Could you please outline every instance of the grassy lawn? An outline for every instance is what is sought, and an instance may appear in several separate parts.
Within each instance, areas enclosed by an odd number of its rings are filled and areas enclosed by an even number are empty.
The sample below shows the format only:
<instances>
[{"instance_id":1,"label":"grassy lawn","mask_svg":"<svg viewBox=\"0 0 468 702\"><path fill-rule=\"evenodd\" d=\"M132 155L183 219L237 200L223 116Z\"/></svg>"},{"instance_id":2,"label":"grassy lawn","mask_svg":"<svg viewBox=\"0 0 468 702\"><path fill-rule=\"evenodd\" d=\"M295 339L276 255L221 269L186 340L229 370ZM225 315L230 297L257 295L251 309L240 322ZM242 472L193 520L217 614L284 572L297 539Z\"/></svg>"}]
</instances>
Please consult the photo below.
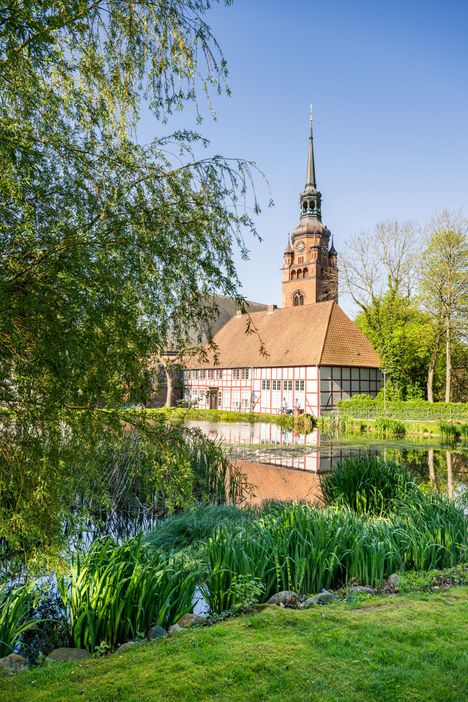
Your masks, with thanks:
<instances>
[{"instance_id":1,"label":"grassy lawn","mask_svg":"<svg viewBox=\"0 0 468 702\"><path fill-rule=\"evenodd\" d=\"M70 664L59 664L0 680L0 699L12 702L83 702L129 702L227 700L278 701L293 702L334 700L387 702L448 701L459 702L468 699L468 591L453 589L444 592L390 597L371 597L353 606L340 604L304 611L287 610L271 607L257 613L245 615L209 628L187 630L173 638L143 645L119 655Z\"/></svg>"}]
</instances>

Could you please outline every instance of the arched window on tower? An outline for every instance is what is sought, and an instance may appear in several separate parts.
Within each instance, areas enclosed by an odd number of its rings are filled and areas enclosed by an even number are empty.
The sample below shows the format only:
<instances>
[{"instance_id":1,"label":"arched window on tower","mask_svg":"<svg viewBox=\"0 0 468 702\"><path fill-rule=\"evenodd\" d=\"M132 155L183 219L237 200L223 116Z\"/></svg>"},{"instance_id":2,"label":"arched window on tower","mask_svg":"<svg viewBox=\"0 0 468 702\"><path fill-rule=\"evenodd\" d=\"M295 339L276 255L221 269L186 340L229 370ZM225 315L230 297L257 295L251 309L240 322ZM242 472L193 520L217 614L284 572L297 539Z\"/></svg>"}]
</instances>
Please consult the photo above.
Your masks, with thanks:
<instances>
[{"instance_id":1,"label":"arched window on tower","mask_svg":"<svg viewBox=\"0 0 468 702\"><path fill-rule=\"evenodd\" d=\"M291 273L291 278L292 280L296 279L296 272L294 269Z\"/></svg>"},{"instance_id":2,"label":"arched window on tower","mask_svg":"<svg viewBox=\"0 0 468 702\"><path fill-rule=\"evenodd\" d=\"M297 277L298 279L302 278L302 271L300 268L297 272Z\"/></svg>"},{"instance_id":3,"label":"arched window on tower","mask_svg":"<svg viewBox=\"0 0 468 702\"><path fill-rule=\"evenodd\" d=\"M303 271L303 276L304 278L308 276L308 268L304 268Z\"/></svg>"},{"instance_id":4,"label":"arched window on tower","mask_svg":"<svg viewBox=\"0 0 468 702\"><path fill-rule=\"evenodd\" d=\"M300 306L304 305L304 298L303 294L299 291L297 291L293 296L293 306Z\"/></svg>"}]
</instances>

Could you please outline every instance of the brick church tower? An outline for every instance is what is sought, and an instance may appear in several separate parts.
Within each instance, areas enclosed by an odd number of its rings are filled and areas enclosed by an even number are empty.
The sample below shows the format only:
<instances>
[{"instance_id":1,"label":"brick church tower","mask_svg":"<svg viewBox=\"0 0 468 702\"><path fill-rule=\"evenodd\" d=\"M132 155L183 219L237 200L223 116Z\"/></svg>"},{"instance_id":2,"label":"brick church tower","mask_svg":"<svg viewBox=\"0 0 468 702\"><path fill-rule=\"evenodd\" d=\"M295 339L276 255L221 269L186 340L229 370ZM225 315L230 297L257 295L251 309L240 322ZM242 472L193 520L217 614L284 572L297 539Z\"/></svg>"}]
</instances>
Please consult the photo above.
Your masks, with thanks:
<instances>
[{"instance_id":1,"label":"brick church tower","mask_svg":"<svg viewBox=\"0 0 468 702\"><path fill-rule=\"evenodd\" d=\"M333 300L338 302L338 279L337 256L330 230L321 222L321 193L317 190L316 183L313 144L312 115L311 109L307 169L305 188L300 195L300 224L293 230L284 253L284 264L282 270L283 308Z\"/></svg>"}]
</instances>

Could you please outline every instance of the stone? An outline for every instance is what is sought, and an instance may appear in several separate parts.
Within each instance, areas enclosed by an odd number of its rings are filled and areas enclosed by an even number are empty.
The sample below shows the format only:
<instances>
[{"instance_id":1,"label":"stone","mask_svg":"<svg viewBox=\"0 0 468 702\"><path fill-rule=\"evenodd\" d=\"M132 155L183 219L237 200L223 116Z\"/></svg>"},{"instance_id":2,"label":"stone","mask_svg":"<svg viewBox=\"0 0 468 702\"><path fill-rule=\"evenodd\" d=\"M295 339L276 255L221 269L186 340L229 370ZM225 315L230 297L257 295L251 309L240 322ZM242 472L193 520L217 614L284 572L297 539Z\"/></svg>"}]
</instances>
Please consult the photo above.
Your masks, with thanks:
<instances>
[{"instance_id":1,"label":"stone","mask_svg":"<svg viewBox=\"0 0 468 702\"><path fill-rule=\"evenodd\" d=\"M393 591L395 592L398 591L398 586L400 582L401 578L398 574L394 573L394 574L390 575L387 581L387 587Z\"/></svg>"},{"instance_id":2,"label":"stone","mask_svg":"<svg viewBox=\"0 0 468 702\"><path fill-rule=\"evenodd\" d=\"M348 592L360 592L365 594L374 595L377 593L377 590L371 587L367 586L366 586L356 585L358 586L353 586L349 588Z\"/></svg>"},{"instance_id":3,"label":"stone","mask_svg":"<svg viewBox=\"0 0 468 702\"><path fill-rule=\"evenodd\" d=\"M151 627L148 633L148 638L152 640L159 638L162 638L167 636L167 631L162 627L158 625L154 625L156 626Z\"/></svg>"},{"instance_id":4,"label":"stone","mask_svg":"<svg viewBox=\"0 0 468 702\"><path fill-rule=\"evenodd\" d=\"M71 661L76 660L80 660L85 659L90 657L91 655L86 649L75 648L61 647L54 650L48 654L48 658L55 662Z\"/></svg>"},{"instance_id":5,"label":"stone","mask_svg":"<svg viewBox=\"0 0 468 702\"><path fill-rule=\"evenodd\" d=\"M297 606L299 599L298 593L291 591L282 591L272 596L267 602L267 604L271 604L289 606Z\"/></svg>"},{"instance_id":6,"label":"stone","mask_svg":"<svg viewBox=\"0 0 468 702\"><path fill-rule=\"evenodd\" d=\"M326 605L338 599L335 594L326 590L323 590L314 597L310 599L315 599L315 604L320 605Z\"/></svg>"},{"instance_id":7,"label":"stone","mask_svg":"<svg viewBox=\"0 0 468 702\"><path fill-rule=\"evenodd\" d=\"M181 618L177 623L178 626L182 628L189 628L194 626L198 626L202 625L206 623L206 617L201 615L197 615L192 613L187 613L181 617Z\"/></svg>"},{"instance_id":8,"label":"stone","mask_svg":"<svg viewBox=\"0 0 468 702\"><path fill-rule=\"evenodd\" d=\"M175 634L179 633L183 631L183 628L177 624L175 624L169 627L168 632L169 636L173 636Z\"/></svg>"},{"instance_id":9,"label":"stone","mask_svg":"<svg viewBox=\"0 0 468 702\"><path fill-rule=\"evenodd\" d=\"M28 661L22 656L14 653L12 653L0 659L0 672L7 674L13 674L21 672L26 671L29 667Z\"/></svg>"}]
</instances>

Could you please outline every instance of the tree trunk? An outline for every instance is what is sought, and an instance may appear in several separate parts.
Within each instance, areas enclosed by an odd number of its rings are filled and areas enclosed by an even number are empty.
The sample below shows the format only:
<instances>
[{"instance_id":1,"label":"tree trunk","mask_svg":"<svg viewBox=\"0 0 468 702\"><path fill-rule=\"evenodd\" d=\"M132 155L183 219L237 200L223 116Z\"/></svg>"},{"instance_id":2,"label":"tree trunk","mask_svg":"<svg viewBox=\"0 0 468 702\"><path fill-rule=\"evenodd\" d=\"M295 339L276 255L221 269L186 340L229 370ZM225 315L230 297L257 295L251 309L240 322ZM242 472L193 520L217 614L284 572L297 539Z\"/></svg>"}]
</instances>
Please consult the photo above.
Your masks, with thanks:
<instances>
[{"instance_id":1,"label":"tree trunk","mask_svg":"<svg viewBox=\"0 0 468 702\"><path fill-rule=\"evenodd\" d=\"M453 481L452 458L452 453L449 451L446 452L447 476L447 493L450 498L453 498Z\"/></svg>"},{"instance_id":2,"label":"tree trunk","mask_svg":"<svg viewBox=\"0 0 468 702\"><path fill-rule=\"evenodd\" d=\"M451 370L452 372L451 363L451 333L450 316L447 316L446 323L446 379L445 402L448 403L451 401Z\"/></svg>"},{"instance_id":3,"label":"tree trunk","mask_svg":"<svg viewBox=\"0 0 468 702\"><path fill-rule=\"evenodd\" d=\"M427 391L427 398L430 403L434 403L433 394L433 389L434 371L435 363L433 363L432 357L428 368Z\"/></svg>"},{"instance_id":4,"label":"tree trunk","mask_svg":"<svg viewBox=\"0 0 468 702\"><path fill-rule=\"evenodd\" d=\"M440 338L441 334L439 325L438 325L430 360L428 369L427 386L427 397L428 401L432 403L434 402L433 395L433 387L435 368L437 360L439 355L440 347Z\"/></svg>"},{"instance_id":5,"label":"tree trunk","mask_svg":"<svg viewBox=\"0 0 468 702\"><path fill-rule=\"evenodd\" d=\"M164 367L166 377L167 387L165 407L172 407L173 387L173 382L172 375L165 364Z\"/></svg>"},{"instance_id":6,"label":"tree trunk","mask_svg":"<svg viewBox=\"0 0 468 702\"><path fill-rule=\"evenodd\" d=\"M431 484L431 488L435 491L437 490L436 477L435 473L434 458L434 450L432 447L428 452L428 459L429 479Z\"/></svg>"}]
</instances>

